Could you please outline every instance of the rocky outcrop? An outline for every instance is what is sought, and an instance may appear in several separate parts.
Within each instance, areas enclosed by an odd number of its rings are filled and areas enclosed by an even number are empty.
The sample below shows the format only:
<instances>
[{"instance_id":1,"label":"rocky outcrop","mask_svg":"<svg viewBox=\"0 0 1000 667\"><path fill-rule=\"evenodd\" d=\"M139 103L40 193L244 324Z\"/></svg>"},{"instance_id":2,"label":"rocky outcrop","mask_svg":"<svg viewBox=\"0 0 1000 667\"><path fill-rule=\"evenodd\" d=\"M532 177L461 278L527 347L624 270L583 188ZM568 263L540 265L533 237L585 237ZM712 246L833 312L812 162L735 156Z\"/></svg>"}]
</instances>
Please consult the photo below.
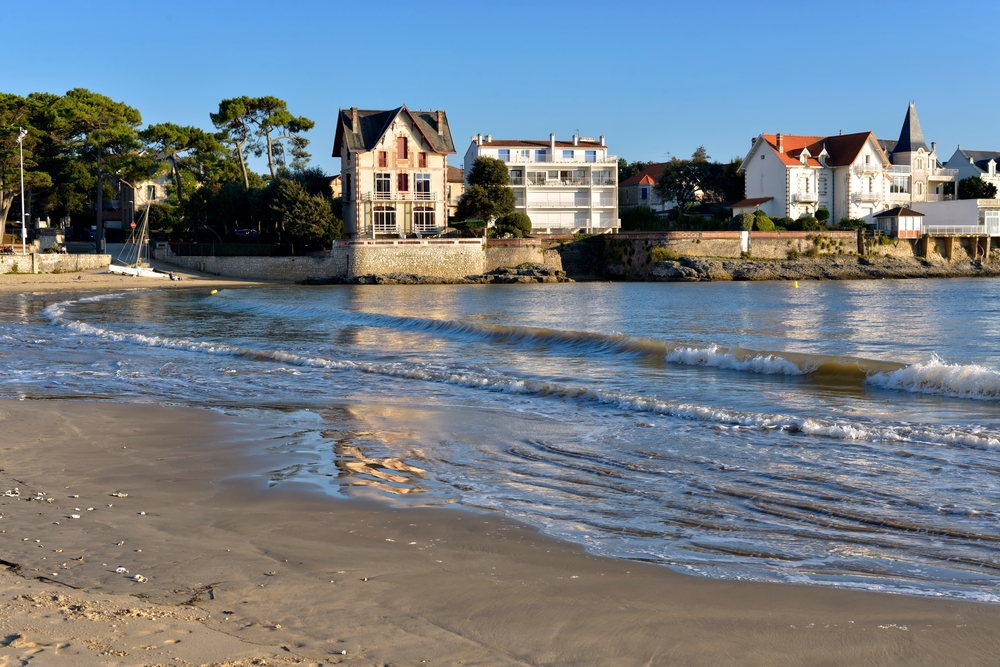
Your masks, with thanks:
<instances>
[{"instance_id":1,"label":"rocky outcrop","mask_svg":"<svg viewBox=\"0 0 1000 667\"><path fill-rule=\"evenodd\" d=\"M460 278L449 278L398 273L363 275L347 279L337 277L323 278L309 278L300 283L310 285L343 284L415 285L424 284L516 284L573 282L564 272L541 264L531 264L512 268L501 268L479 275L473 275Z\"/></svg>"},{"instance_id":2,"label":"rocky outcrop","mask_svg":"<svg viewBox=\"0 0 1000 667\"><path fill-rule=\"evenodd\" d=\"M788 280L838 280L861 279L967 277L978 276L1000 276L1000 263L962 262L929 262L917 259L892 257L862 257L850 255L785 260L752 260L685 258L675 261L659 262L652 269L653 280L679 282L736 280L741 281Z\"/></svg>"}]
</instances>

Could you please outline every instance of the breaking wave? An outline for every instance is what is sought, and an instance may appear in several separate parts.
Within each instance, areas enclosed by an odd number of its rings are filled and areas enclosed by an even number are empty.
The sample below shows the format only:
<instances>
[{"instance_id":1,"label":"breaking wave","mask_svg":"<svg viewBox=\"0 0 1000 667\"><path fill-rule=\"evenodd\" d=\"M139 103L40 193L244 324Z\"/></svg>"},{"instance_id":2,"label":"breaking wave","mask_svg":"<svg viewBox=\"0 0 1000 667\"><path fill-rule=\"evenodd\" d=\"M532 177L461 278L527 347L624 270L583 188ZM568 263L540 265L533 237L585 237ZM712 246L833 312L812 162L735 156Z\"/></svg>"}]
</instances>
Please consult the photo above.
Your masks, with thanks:
<instances>
[{"instance_id":1,"label":"breaking wave","mask_svg":"<svg viewBox=\"0 0 1000 667\"><path fill-rule=\"evenodd\" d=\"M852 422L776 414L758 413L668 401L655 397L513 377L490 369L447 367L440 364L390 363L336 359L281 350L254 349L221 343L112 331L77 321L67 321L62 318L64 304L54 304L45 311L52 322L78 334L93 336L116 342L189 351L195 353L237 357L292 366L352 371L405 379L441 383L493 392L553 398L611 406L621 409L713 424L721 428L738 428L796 433L845 441L888 442L921 442L984 449L1000 448L1000 432L973 426L943 426L926 427L861 420ZM787 359L756 356L738 357L729 350L679 348L674 354L685 363L704 363L724 368L793 374L802 368ZM911 368L920 377L930 374L919 364L874 378L896 378L893 382L903 382ZM948 366L936 361L925 368L967 368ZM965 377L961 372L943 373L942 377ZM983 385L982 390L996 393L996 385ZM1000 383L1000 373L983 369L990 374Z\"/></svg>"}]
</instances>

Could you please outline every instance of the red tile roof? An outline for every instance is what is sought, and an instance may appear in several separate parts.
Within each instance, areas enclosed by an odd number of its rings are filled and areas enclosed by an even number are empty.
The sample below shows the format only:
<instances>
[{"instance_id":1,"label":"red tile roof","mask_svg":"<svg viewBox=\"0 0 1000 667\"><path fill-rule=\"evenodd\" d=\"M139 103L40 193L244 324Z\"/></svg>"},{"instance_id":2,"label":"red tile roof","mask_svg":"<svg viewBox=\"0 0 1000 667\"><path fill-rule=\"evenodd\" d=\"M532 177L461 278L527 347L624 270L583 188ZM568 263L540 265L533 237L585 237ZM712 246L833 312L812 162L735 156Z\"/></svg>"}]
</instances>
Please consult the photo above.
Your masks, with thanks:
<instances>
[{"instance_id":1,"label":"red tile roof","mask_svg":"<svg viewBox=\"0 0 1000 667\"><path fill-rule=\"evenodd\" d=\"M619 186L625 186L643 184L654 184L659 177L667 163L652 163L638 173L627 179L620 182Z\"/></svg>"},{"instance_id":2,"label":"red tile roof","mask_svg":"<svg viewBox=\"0 0 1000 667\"><path fill-rule=\"evenodd\" d=\"M773 148L783 163L790 166L802 164L800 157L803 149L807 149L810 156L806 158L806 165L816 167L822 166L817 158L825 147L829 156L827 166L844 166L852 164L870 137L878 146L878 142L871 131L844 135L822 136L782 135L783 153L777 153L777 134L762 134L762 138ZM883 155L887 165L890 161Z\"/></svg>"},{"instance_id":3,"label":"red tile roof","mask_svg":"<svg viewBox=\"0 0 1000 667\"><path fill-rule=\"evenodd\" d=\"M773 197L765 197L761 198L751 198L742 200L733 204L731 208L746 208L754 206L758 206L774 199Z\"/></svg>"}]
</instances>

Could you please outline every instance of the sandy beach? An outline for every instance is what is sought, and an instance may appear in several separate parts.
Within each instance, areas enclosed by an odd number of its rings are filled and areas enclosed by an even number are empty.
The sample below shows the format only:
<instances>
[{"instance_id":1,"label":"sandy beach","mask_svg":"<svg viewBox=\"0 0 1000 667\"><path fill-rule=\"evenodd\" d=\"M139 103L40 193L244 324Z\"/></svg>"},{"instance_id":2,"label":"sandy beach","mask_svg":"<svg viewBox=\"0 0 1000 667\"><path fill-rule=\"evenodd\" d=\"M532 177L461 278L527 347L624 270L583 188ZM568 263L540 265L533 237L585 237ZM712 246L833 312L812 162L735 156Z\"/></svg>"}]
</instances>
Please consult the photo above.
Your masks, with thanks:
<instances>
[{"instance_id":1,"label":"sandy beach","mask_svg":"<svg viewBox=\"0 0 1000 667\"><path fill-rule=\"evenodd\" d=\"M0 292L16 292L20 291L36 293L61 292L109 291L123 289L179 289L205 287L212 289L221 289L229 287L244 287L263 283L235 278L224 278L154 262L153 267L163 271L172 271L180 280L117 275L110 272L105 268L69 273L26 274L22 273L0 273Z\"/></svg>"},{"instance_id":2,"label":"sandy beach","mask_svg":"<svg viewBox=\"0 0 1000 667\"><path fill-rule=\"evenodd\" d=\"M0 583L0 665L681 665L990 665L1000 650L1000 606L815 587L712 580L682 575L660 566L596 557L497 514L334 497L306 483L269 484L269 472L290 463L267 449L274 425L234 419L213 411L143 404L3 400L0 411ZM197 278L174 283L86 273L49 276L0 276L0 290L108 290L128 286L220 288L248 283Z\"/></svg>"}]
</instances>

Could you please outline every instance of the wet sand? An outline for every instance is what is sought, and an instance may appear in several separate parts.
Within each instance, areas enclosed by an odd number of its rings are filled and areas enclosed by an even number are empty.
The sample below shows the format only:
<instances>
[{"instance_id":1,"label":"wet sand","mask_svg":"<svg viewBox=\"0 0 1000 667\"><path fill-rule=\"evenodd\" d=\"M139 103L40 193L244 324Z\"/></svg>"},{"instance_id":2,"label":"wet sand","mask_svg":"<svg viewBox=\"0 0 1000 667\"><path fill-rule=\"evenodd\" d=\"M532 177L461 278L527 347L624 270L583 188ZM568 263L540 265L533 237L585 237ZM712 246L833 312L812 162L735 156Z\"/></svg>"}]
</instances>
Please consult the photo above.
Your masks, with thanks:
<instances>
[{"instance_id":1,"label":"wet sand","mask_svg":"<svg viewBox=\"0 0 1000 667\"><path fill-rule=\"evenodd\" d=\"M993 665L1000 647L1000 606L811 587L715 581L681 575L661 567L594 557L499 515L444 508L408 508L381 502L333 498L306 484L269 484L266 472L289 464L288 456L267 451L272 425L239 422L210 411L142 405L49 401L0 401L0 493L18 488L18 497L0 496L0 556L6 565L0 576L0 664L147 665L160 664L537 665Z\"/></svg>"}]
</instances>

